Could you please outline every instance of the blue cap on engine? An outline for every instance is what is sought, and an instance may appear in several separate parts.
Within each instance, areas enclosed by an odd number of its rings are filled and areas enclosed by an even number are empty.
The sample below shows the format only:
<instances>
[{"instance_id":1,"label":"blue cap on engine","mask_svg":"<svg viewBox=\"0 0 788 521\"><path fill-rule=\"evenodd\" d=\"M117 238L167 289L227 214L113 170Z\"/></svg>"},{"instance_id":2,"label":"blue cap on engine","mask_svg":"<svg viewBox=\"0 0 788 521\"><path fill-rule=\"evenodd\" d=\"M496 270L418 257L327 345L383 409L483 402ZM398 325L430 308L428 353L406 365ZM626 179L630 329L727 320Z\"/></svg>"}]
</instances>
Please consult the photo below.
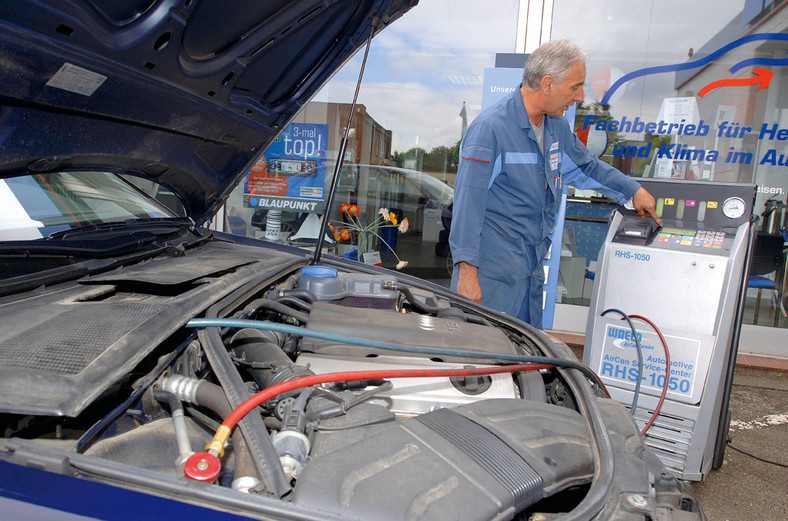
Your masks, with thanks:
<instances>
[{"instance_id":1,"label":"blue cap on engine","mask_svg":"<svg viewBox=\"0 0 788 521\"><path fill-rule=\"evenodd\" d=\"M322 266L308 266L301 269L301 271L303 276L319 278L336 278L338 275L338 270L333 268Z\"/></svg>"}]
</instances>

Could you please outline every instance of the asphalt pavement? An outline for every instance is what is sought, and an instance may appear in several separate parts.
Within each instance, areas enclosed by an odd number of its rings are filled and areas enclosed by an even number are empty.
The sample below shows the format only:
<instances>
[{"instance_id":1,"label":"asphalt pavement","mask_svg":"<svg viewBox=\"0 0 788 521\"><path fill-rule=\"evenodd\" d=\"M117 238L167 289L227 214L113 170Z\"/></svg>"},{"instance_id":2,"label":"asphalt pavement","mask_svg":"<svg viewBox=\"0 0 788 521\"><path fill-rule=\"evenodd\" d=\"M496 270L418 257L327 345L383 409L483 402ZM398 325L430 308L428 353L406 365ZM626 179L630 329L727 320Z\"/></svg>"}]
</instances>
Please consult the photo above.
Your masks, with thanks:
<instances>
[{"instance_id":1,"label":"asphalt pavement","mask_svg":"<svg viewBox=\"0 0 788 521\"><path fill-rule=\"evenodd\" d=\"M756 520L763 521L784 521L788 519L788 372L780 369L762 369L736 366L730 404L731 420L729 432L729 441L721 469L711 469L702 482L692 482L699 497L701 505L710 521Z\"/></svg>"}]
</instances>

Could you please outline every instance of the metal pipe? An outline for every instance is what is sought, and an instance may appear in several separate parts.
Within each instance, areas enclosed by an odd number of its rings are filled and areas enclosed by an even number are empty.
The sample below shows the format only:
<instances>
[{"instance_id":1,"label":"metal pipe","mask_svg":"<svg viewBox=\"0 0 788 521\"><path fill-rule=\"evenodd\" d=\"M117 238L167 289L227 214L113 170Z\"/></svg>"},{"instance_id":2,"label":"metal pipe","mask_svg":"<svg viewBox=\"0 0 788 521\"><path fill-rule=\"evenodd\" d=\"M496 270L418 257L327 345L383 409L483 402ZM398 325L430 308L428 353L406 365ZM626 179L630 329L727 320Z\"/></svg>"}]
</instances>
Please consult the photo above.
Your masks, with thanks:
<instances>
[{"instance_id":1,"label":"metal pipe","mask_svg":"<svg viewBox=\"0 0 788 521\"><path fill-rule=\"evenodd\" d=\"M189 440L183 407L180 400L172 393L161 390L155 390L152 397L157 401L168 405L173 423L173 427L179 452L179 457L176 463L179 467L194 453Z\"/></svg>"}]
</instances>

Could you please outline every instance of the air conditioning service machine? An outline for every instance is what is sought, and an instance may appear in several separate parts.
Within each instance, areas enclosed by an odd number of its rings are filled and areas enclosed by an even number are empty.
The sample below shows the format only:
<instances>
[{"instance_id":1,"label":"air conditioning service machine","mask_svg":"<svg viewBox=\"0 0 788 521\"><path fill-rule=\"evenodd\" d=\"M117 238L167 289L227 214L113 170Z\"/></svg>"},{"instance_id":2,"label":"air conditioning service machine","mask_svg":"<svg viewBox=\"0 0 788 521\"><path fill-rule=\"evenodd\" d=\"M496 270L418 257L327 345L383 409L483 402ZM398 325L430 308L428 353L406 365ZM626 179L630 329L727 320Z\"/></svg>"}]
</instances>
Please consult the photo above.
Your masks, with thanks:
<instances>
[{"instance_id":1,"label":"air conditioning service machine","mask_svg":"<svg viewBox=\"0 0 788 521\"><path fill-rule=\"evenodd\" d=\"M679 479L701 480L711 467L721 467L728 431L728 408L746 288L746 274L755 233L752 218L756 186L743 184L642 178L641 183L655 198L663 226L659 229L651 219L640 219L634 210L620 209L613 212L604 244L600 251L590 306L583 360L601 377L612 397L634 409L634 417L640 429L648 425L644 440ZM661 333L668 347L670 369L668 373L666 352L657 330ZM664 385L667 392L661 401Z\"/></svg>"}]
</instances>

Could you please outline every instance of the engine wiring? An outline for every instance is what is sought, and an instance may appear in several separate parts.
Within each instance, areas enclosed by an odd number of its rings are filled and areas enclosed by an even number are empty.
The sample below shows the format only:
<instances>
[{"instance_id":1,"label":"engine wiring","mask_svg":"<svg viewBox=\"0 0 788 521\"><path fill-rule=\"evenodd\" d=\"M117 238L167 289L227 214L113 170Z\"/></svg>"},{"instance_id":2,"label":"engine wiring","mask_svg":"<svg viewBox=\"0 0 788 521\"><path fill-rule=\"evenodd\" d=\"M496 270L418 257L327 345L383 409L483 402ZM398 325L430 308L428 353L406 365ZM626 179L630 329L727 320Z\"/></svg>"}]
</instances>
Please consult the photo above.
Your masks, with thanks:
<instances>
[{"instance_id":1,"label":"engine wiring","mask_svg":"<svg viewBox=\"0 0 788 521\"><path fill-rule=\"evenodd\" d=\"M638 371L631 409L631 413L634 418L640 393L641 383L643 372L643 360L642 349L638 337L637 331L629 316L622 311L614 308L609 308L601 313L602 318L607 314L613 312L622 316L628 323L633 335L636 347L638 362Z\"/></svg>"}]
</instances>

